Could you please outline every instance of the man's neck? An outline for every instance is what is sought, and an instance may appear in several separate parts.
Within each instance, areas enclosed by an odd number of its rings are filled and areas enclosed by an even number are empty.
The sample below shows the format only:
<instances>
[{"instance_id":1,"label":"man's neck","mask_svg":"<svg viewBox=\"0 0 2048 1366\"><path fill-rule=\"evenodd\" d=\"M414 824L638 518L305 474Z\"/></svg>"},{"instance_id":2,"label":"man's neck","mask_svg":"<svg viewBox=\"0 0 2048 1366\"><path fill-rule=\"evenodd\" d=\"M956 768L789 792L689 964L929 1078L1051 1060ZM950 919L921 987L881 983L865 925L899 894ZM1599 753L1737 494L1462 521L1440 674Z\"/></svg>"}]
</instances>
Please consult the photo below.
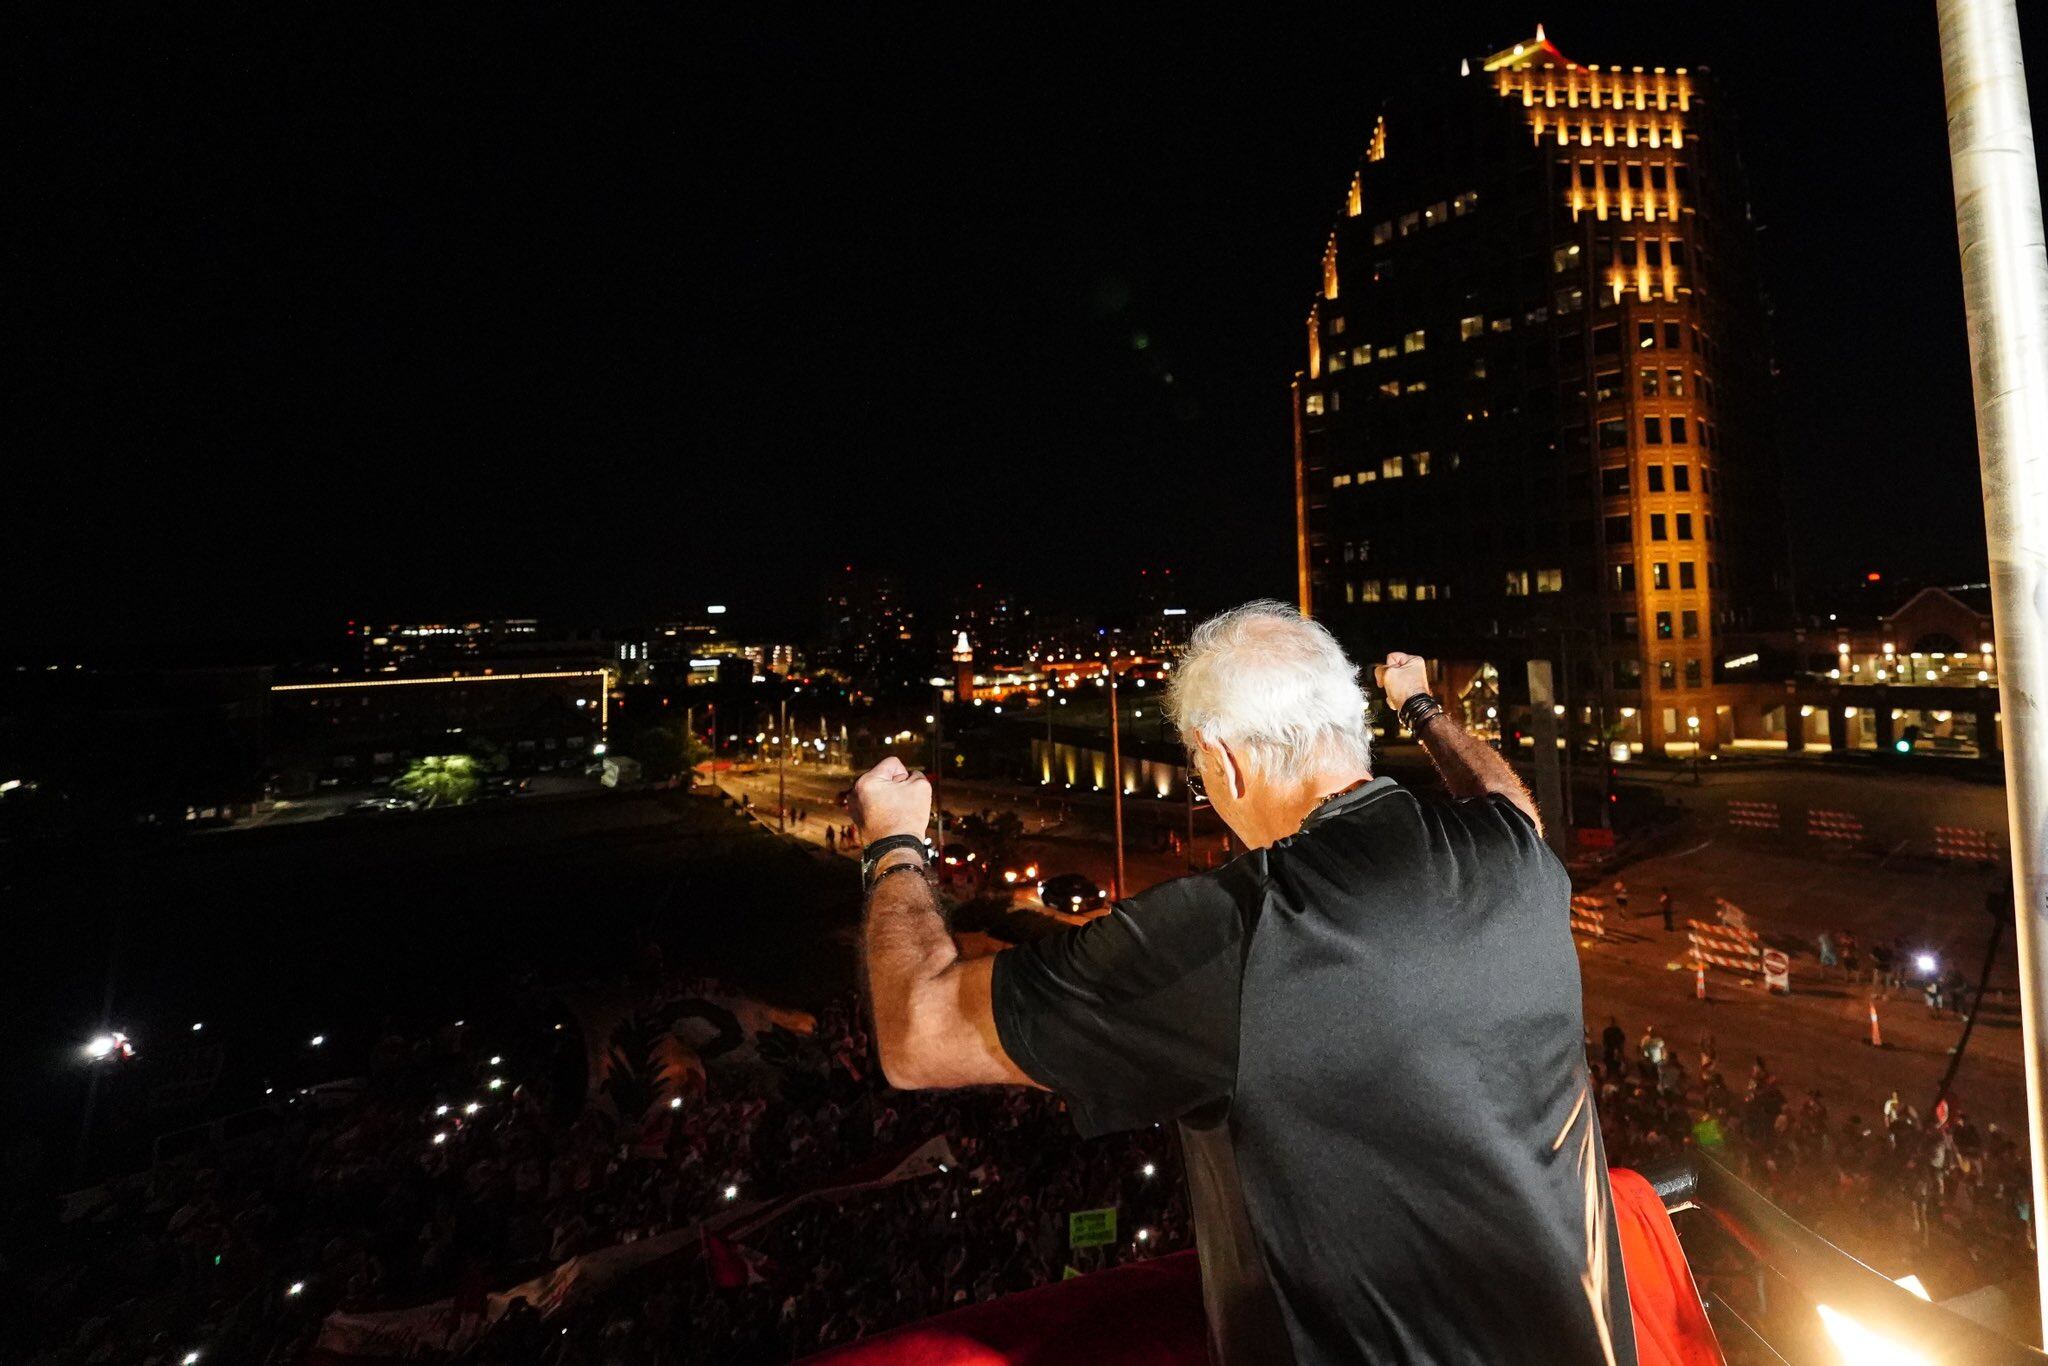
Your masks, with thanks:
<instances>
[{"instance_id":1,"label":"man's neck","mask_svg":"<svg viewBox=\"0 0 2048 1366\"><path fill-rule=\"evenodd\" d=\"M1256 840L1247 840L1254 848L1263 848L1298 832L1309 815L1327 798L1370 780L1372 775L1367 767L1337 766L1320 770L1288 786L1268 799L1254 815L1259 828L1254 832Z\"/></svg>"}]
</instances>

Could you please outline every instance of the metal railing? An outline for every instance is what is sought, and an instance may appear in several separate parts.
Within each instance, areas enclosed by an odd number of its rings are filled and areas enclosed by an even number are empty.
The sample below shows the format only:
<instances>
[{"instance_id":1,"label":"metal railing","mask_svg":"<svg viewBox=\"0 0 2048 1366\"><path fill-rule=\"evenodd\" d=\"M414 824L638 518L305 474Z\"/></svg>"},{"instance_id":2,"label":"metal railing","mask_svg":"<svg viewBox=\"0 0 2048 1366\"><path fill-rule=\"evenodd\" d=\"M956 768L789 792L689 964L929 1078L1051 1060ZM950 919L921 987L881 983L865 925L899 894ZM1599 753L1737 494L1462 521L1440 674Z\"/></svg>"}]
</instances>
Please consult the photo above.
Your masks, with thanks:
<instances>
[{"instance_id":1,"label":"metal railing","mask_svg":"<svg viewBox=\"0 0 2048 1366\"><path fill-rule=\"evenodd\" d=\"M1698 1155L1640 1169L1671 1214L1697 1208L1817 1312L1822 1307L1896 1346L1921 1355L1929 1363L1969 1363L1973 1366L2038 1366L2048 1355L1918 1296L1814 1233L1709 1156ZM1824 1346L1819 1327L1803 1341L1778 1340L1768 1323L1752 1323L1710 1295L1708 1305L1718 1333L1762 1350L1764 1360L1833 1365L1843 1358Z\"/></svg>"}]
</instances>

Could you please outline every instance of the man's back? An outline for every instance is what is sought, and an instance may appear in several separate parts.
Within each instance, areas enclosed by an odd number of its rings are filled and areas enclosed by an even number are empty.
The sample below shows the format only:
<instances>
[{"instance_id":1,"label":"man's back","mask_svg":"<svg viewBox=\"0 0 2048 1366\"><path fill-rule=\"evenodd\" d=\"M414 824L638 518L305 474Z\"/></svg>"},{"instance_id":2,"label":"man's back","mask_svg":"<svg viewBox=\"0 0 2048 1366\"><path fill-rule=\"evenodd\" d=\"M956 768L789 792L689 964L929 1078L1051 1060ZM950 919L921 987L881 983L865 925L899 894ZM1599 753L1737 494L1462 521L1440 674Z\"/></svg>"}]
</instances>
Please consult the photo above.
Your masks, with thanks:
<instances>
[{"instance_id":1,"label":"man's back","mask_svg":"<svg viewBox=\"0 0 2048 1366\"><path fill-rule=\"evenodd\" d=\"M1569 879L1524 817L1501 798L1437 804L1379 784L1319 816L1267 854L1267 893L1244 969L1233 1129L1247 1204L1301 1359L1436 1362L1632 1362L1633 1351L1599 1134L1585 1072L1578 968L1568 923Z\"/></svg>"},{"instance_id":2,"label":"man's back","mask_svg":"<svg viewBox=\"0 0 2048 1366\"><path fill-rule=\"evenodd\" d=\"M1597 1125L1584 1068L1578 970L1568 924L1568 879L1524 816L1501 798L1427 804L1382 778L1324 804L1293 835L1214 874L1162 884L1087 927L997 957L994 1014L1006 1050L1030 1076L1067 1095L1084 1130L1098 1131L1222 1110L1244 1199L1278 1309L1297 1360L1426 1363L1634 1363L1633 1343Z\"/></svg>"}]
</instances>

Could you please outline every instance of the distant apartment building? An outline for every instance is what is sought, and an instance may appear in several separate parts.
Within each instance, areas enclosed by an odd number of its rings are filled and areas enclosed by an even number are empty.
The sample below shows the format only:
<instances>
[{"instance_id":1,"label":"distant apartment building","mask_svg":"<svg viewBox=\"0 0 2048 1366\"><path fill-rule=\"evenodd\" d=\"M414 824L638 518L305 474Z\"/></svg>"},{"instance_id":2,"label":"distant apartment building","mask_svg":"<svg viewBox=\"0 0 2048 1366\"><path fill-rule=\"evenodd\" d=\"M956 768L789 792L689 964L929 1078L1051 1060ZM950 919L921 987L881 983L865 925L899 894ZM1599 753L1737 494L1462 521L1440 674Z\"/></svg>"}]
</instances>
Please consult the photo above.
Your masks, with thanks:
<instances>
[{"instance_id":1,"label":"distant apartment building","mask_svg":"<svg viewBox=\"0 0 2048 1366\"><path fill-rule=\"evenodd\" d=\"M1744 637L1789 621L1789 571L1770 409L1770 350L1735 130L1707 74L1682 68L1582 65L1570 60L1539 35L1384 102L1326 245L1307 327L1307 363L1292 385L1299 601L1364 657L1404 648L1442 660L1451 702L1475 725L1504 724L1526 703L1526 661L1551 659L1568 728L1579 742L1623 740L1645 749L1718 744L1769 724L1745 678L1729 675L1729 660L1750 653Z\"/></svg>"}]
</instances>

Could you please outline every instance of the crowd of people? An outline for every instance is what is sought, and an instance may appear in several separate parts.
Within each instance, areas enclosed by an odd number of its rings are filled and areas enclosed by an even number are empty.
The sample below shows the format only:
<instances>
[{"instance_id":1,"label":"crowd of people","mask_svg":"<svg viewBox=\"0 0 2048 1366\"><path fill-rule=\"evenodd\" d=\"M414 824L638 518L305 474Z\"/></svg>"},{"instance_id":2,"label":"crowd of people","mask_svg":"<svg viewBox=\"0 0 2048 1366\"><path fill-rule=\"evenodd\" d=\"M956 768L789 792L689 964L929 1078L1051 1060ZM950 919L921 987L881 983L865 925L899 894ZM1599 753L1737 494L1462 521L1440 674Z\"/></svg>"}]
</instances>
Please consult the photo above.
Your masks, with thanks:
<instances>
[{"instance_id":1,"label":"crowd of people","mask_svg":"<svg viewBox=\"0 0 2048 1366\"><path fill-rule=\"evenodd\" d=\"M384 1047L362 1093L330 1110L310 1095L290 1097L269 1127L143 1179L114 1183L88 1216L44 1228L34 1261L13 1265L22 1312L11 1317L8 1358L49 1366L182 1361L299 1362L312 1347L329 1311L376 1313L450 1298L449 1321L476 1329L415 1350L416 1359L503 1362L781 1362L949 1308L1119 1261L1190 1245L1188 1217L1172 1143L1157 1130L1082 1144L1056 1100L1041 1092L895 1093L882 1082L854 999L820 1011L814 1033L781 1036L773 1064L712 1070L638 1124L556 1090L562 1071L541 1058L506 1058L455 1031ZM958 1161L946 1170L835 1200L806 1204L748 1236L745 1283L721 1286L695 1243L596 1298L548 1318L521 1302L485 1328L487 1296L574 1256L682 1228L741 1204L821 1187L868 1158L942 1136ZM1068 1249L1070 1211L1117 1206L1124 1236L1108 1248ZM673 983L648 1007L697 991L704 985Z\"/></svg>"},{"instance_id":2,"label":"crowd of people","mask_svg":"<svg viewBox=\"0 0 2048 1366\"><path fill-rule=\"evenodd\" d=\"M1698 1150L1714 1157L1806 1226L1870 1264L1887 1268L1904 1262L1928 1284L1959 1289L2031 1273L2035 1236L2028 1160L2023 1144L1994 1123L1979 1127L1960 1105L1946 1101L1927 1116L1894 1091L1884 1102L1834 1114L1821 1091L1786 1085L1764 1057L1723 1063L1710 1034L1697 1040L1694 1067L1651 1026L1633 1039L1612 1016L1588 1050L1609 1161L1616 1167L1645 1167Z\"/></svg>"},{"instance_id":3,"label":"crowd of people","mask_svg":"<svg viewBox=\"0 0 2048 1366\"><path fill-rule=\"evenodd\" d=\"M270 1127L134 1182L117 1183L83 1217L46 1229L47 1243L7 1270L19 1293L7 1356L44 1366L200 1361L295 1362L305 1358L330 1311L375 1313L447 1299L458 1333L417 1349L415 1359L561 1366L788 1361L946 1310L1193 1243L1173 1135L1156 1129L1081 1141L1056 1097L1030 1090L896 1093L880 1079L858 1001L847 996L818 1011L814 1031L780 1037L772 1062L712 1069L643 1120L587 1103L565 1058L582 1050L573 1028L541 1037L528 1057L504 1057L459 1029L382 1046L363 1089L329 1109L316 1094L289 1098ZM2025 1153L1995 1125L1979 1128L1960 1108L1925 1117L1897 1097L1837 1118L1821 1093L1787 1088L1762 1057L1727 1067L1708 1038L1683 1051L1647 1028L1633 1039L1612 1019L1588 1045L1610 1163L1638 1167L1698 1149L1712 1154L1812 1229L1874 1262L1896 1261L1901 1247L1929 1280L1970 1285L2023 1272L2035 1241ZM692 1240L596 1295L547 1314L523 1300L487 1322L486 1297L575 1256L685 1228L748 1203L827 1187L864 1162L940 1137L955 1159L943 1170L795 1207L739 1235L714 1263L707 1243ZM1114 1242L1071 1248L1069 1215L1113 1206L1119 1213ZM706 985L670 980L642 1000L651 1017Z\"/></svg>"}]
</instances>

